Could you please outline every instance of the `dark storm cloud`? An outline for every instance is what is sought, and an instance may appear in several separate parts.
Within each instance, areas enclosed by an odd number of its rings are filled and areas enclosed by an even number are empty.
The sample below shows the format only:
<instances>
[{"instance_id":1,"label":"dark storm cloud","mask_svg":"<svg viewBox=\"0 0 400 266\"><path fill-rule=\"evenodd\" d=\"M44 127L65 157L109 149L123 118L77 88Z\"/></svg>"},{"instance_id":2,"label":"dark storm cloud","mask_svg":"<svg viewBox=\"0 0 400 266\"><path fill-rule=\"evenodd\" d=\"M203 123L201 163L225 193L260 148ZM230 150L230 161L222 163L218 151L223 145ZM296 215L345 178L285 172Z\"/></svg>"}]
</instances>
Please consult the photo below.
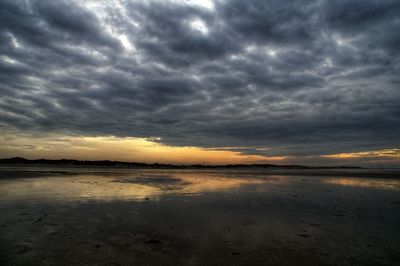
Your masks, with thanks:
<instances>
[{"instance_id":1,"label":"dark storm cloud","mask_svg":"<svg viewBox=\"0 0 400 266\"><path fill-rule=\"evenodd\" d=\"M245 154L308 156L341 152L398 147L400 131L399 84L400 61L399 0L331 1L216 1L212 9L186 2L152 1L115 1L113 5L96 1L11 1L2 0L0 5L0 122L2 127L39 133L54 132L67 134L131 136L136 137L161 137L161 142L171 145L216 148L230 147Z\"/></svg>"}]
</instances>

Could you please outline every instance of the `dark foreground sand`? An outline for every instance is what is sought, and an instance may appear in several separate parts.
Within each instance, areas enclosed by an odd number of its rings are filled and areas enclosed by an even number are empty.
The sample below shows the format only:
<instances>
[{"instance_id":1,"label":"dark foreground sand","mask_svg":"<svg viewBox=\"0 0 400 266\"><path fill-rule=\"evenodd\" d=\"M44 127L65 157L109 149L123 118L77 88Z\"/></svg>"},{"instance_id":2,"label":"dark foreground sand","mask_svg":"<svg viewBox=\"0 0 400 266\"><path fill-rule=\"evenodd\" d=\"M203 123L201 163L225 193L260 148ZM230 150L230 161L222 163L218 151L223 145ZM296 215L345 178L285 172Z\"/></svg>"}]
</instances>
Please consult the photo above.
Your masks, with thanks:
<instances>
[{"instance_id":1,"label":"dark foreground sand","mask_svg":"<svg viewBox=\"0 0 400 266\"><path fill-rule=\"evenodd\" d=\"M305 171L301 172L248 171L133 170L53 169L1 169L0 177L0 265L400 265L400 176L398 172L363 171Z\"/></svg>"}]
</instances>

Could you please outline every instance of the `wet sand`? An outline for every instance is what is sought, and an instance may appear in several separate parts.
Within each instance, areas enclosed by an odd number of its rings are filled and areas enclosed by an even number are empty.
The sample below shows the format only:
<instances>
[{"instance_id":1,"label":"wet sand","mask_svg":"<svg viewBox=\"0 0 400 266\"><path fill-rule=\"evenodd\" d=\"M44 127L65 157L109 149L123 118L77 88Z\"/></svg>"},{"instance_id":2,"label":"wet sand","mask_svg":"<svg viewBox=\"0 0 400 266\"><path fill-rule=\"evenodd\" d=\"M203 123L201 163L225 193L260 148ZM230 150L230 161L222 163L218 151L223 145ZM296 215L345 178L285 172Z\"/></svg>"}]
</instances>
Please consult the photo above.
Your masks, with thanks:
<instances>
[{"instance_id":1,"label":"wet sand","mask_svg":"<svg viewBox=\"0 0 400 266\"><path fill-rule=\"evenodd\" d=\"M0 174L0 265L400 265L400 175L399 171L367 170L339 170L335 171L299 170L284 171L250 170L123 170L97 169L2 168Z\"/></svg>"}]
</instances>

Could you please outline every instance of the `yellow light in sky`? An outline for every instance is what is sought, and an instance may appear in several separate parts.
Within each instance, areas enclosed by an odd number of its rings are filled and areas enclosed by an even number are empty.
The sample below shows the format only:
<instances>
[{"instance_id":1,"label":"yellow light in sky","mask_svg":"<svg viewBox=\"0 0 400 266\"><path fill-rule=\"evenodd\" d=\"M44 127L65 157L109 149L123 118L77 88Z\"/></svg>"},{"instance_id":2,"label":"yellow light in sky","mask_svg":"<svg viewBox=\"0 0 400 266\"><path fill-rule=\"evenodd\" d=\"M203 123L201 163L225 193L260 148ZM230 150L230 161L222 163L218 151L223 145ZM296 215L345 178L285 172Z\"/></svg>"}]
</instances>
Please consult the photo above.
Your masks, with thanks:
<instances>
[{"instance_id":1,"label":"yellow light in sky","mask_svg":"<svg viewBox=\"0 0 400 266\"><path fill-rule=\"evenodd\" d=\"M382 149L384 150L366 151L362 152L342 153L326 155L321 156L325 158L338 159L343 159L364 158L370 158L383 157L396 159L400 159L400 149Z\"/></svg>"},{"instance_id":2,"label":"yellow light in sky","mask_svg":"<svg viewBox=\"0 0 400 266\"><path fill-rule=\"evenodd\" d=\"M112 136L100 137L74 136L66 136L54 135L42 137L22 136L9 136L0 137L0 150L3 155L0 157L6 157L21 156L27 158L47 158L54 159L69 158L85 160L113 160L143 162L154 163L154 162L163 163L192 164L204 163L209 164L246 163L275 163L286 159L286 157L268 157L256 155L245 155L235 151L210 149L194 147L176 147L164 145L149 139L128 137L122 138Z\"/></svg>"},{"instance_id":3,"label":"yellow light in sky","mask_svg":"<svg viewBox=\"0 0 400 266\"><path fill-rule=\"evenodd\" d=\"M214 148L186 147L167 146L159 142L157 138L144 138L105 136L90 137L92 136L60 135L53 134L47 135L12 134L14 132L8 132L0 136L0 158L6 158L18 156L30 159L46 158L51 159L107 160L154 163L191 164L250 164L255 163L288 164L294 163L314 165L321 159L331 159L337 161L347 162L351 161L356 164L360 162L377 163L386 163L384 162L397 163L400 161L400 149L395 148L369 151L346 153L339 153L326 155L305 157L249 155L235 151L235 147L227 147L219 149Z\"/></svg>"}]
</instances>

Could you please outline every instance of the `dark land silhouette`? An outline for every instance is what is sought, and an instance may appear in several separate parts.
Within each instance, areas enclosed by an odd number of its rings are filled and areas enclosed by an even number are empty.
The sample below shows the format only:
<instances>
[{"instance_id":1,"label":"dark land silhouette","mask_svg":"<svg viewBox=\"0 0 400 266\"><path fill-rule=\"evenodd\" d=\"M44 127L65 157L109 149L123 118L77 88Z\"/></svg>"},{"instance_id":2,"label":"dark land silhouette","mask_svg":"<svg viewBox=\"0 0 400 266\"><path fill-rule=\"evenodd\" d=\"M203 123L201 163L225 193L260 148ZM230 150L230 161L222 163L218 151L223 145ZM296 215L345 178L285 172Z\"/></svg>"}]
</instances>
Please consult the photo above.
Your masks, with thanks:
<instances>
[{"instance_id":1,"label":"dark land silhouette","mask_svg":"<svg viewBox=\"0 0 400 266\"><path fill-rule=\"evenodd\" d=\"M60 166L93 167L104 167L127 168L139 168L162 169L223 169L227 168L240 169L249 169L253 168L264 169L362 169L362 167L356 166L316 166L294 165L259 164L226 164L218 165L196 164L182 165L184 164L168 164L152 163L130 162L106 160L86 160L64 159L36 159L32 160L19 157L15 157L11 158L0 159L0 165L31 166Z\"/></svg>"}]
</instances>

